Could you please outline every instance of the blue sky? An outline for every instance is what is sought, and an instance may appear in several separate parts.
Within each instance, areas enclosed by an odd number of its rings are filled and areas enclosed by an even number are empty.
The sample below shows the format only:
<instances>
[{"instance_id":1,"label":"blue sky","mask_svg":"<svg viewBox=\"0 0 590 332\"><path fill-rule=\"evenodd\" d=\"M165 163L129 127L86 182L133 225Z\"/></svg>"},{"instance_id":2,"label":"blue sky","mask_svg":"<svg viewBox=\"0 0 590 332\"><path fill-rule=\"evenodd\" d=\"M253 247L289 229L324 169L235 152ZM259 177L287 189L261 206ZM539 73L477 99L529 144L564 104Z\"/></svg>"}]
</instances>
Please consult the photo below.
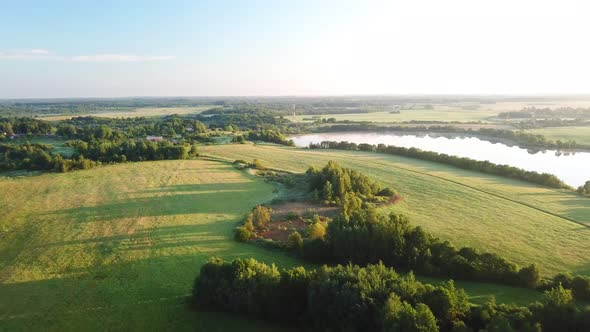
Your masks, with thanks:
<instances>
[{"instance_id":1,"label":"blue sky","mask_svg":"<svg viewBox=\"0 0 590 332\"><path fill-rule=\"evenodd\" d=\"M234 1L8 1L0 2L0 98L51 97L105 97L138 96L382 94L432 93L590 93L587 36L590 26L585 16L589 8L583 1L444 1Z\"/></svg>"}]
</instances>

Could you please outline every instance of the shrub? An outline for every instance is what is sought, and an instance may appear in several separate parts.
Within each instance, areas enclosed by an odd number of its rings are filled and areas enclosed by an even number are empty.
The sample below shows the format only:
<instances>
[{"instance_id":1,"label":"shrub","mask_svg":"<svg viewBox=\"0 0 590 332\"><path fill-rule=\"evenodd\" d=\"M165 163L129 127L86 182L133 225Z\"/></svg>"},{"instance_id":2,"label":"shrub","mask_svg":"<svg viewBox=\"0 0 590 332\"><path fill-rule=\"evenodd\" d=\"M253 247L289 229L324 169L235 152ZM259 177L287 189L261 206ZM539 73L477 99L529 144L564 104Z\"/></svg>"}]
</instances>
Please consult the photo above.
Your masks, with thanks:
<instances>
[{"instance_id":1,"label":"shrub","mask_svg":"<svg viewBox=\"0 0 590 332\"><path fill-rule=\"evenodd\" d=\"M266 226L271 220L271 209L261 205L257 205L253 210L252 214L252 218L254 226L258 229L262 229L266 227Z\"/></svg>"},{"instance_id":2,"label":"shrub","mask_svg":"<svg viewBox=\"0 0 590 332\"><path fill-rule=\"evenodd\" d=\"M261 161L257 159L254 159L252 163L249 166L254 169L260 170L264 170L266 169L263 165Z\"/></svg>"},{"instance_id":3,"label":"shrub","mask_svg":"<svg viewBox=\"0 0 590 332\"><path fill-rule=\"evenodd\" d=\"M301 252L303 245L303 240L300 234L296 231L289 235L287 242L287 247L292 250L294 250L298 252Z\"/></svg>"},{"instance_id":4,"label":"shrub","mask_svg":"<svg viewBox=\"0 0 590 332\"><path fill-rule=\"evenodd\" d=\"M249 231L252 232L254 230L254 226L252 220L250 220L252 219L248 220L244 223L243 227Z\"/></svg>"},{"instance_id":5,"label":"shrub","mask_svg":"<svg viewBox=\"0 0 590 332\"><path fill-rule=\"evenodd\" d=\"M235 235L235 239L240 242L244 242L248 241L251 236L251 232L245 227L241 226L243 227L240 227L236 228Z\"/></svg>"},{"instance_id":6,"label":"shrub","mask_svg":"<svg viewBox=\"0 0 590 332\"><path fill-rule=\"evenodd\" d=\"M297 213L293 211L291 211L287 213L286 218L288 220L297 220L299 217Z\"/></svg>"},{"instance_id":7,"label":"shrub","mask_svg":"<svg viewBox=\"0 0 590 332\"><path fill-rule=\"evenodd\" d=\"M311 240L320 239L324 239L324 238L326 234L326 227L322 224L318 222L315 222L308 227L308 236Z\"/></svg>"}]
</instances>

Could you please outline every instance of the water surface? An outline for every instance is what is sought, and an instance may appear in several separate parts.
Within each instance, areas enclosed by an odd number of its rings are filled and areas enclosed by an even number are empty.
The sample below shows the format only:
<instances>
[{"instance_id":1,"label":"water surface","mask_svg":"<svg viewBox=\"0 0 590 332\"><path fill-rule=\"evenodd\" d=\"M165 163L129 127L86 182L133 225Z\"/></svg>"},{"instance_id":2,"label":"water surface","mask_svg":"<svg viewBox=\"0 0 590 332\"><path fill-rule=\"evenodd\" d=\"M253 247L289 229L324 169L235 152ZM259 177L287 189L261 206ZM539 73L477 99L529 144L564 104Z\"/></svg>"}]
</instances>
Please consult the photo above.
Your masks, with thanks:
<instances>
[{"instance_id":1,"label":"water surface","mask_svg":"<svg viewBox=\"0 0 590 332\"><path fill-rule=\"evenodd\" d=\"M357 143L382 144L409 148L414 147L423 150L470 158L477 160L487 160L493 163L510 165L527 170L554 174L570 186L577 187L590 180L590 152L568 152L552 150L533 151L516 146L511 146L501 143L492 142L476 137L450 137L433 134L418 135L414 134L355 132L335 132L329 133L308 134L292 137L295 144L300 147L307 147L311 143L319 143L323 141L345 141Z\"/></svg>"}]
</instances>

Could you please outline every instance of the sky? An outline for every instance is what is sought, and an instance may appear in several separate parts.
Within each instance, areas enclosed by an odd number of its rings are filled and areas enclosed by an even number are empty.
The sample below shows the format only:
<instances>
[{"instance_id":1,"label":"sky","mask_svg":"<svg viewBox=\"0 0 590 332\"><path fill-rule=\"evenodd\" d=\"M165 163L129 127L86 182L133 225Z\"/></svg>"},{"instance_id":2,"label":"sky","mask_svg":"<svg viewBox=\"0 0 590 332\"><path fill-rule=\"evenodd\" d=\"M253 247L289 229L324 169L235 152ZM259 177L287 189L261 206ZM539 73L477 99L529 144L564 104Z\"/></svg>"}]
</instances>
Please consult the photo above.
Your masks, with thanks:
<instances>
[{"instance_id":1,"label":"sky","mask_svg":"<svg viewBox=\"0 0 590 332\"><path fill-rule=\"evenodd\" d=\"M203 96L443 94L590 94L590 4L586 1L473 0L351 1L346 0L190 1L61 1L0 0L0 98L124 97L129 96Z\"/></svg>"}]
</instances>

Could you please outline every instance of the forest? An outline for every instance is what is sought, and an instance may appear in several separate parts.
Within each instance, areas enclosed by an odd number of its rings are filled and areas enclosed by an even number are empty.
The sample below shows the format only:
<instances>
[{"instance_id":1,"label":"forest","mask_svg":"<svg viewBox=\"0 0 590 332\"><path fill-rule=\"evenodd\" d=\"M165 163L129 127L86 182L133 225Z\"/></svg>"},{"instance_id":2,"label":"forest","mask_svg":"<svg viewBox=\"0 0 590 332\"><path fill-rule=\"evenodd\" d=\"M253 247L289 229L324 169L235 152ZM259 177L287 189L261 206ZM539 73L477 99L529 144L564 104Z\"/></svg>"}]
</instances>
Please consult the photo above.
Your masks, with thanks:
<instances>
[{"instance_id":1,"label":"forest","mask_svg":"<svg viewBox=\"0 0 590 332\"><path fill-rule=\"evenodd\" d=\"M482 331L541 331L551 332L565 331L588 331L590 327L590 309L576 306L571 291L558 286L546 291L541 301L532 303L527 306L501 305L491 302L481 305L474 305L468 301L467 294L454 286L452 280L441 286L434 286L417 282L412 274L402 275L381 263L367 265L363 267L354 264L325 266L315 269L307 269L301 266L279 271L276 266L264 264L253 259L239 259L229 262L214 258L203 266L193 286L193 302L198 307L213 308L291 324L312 331L385 331L389 332Z\"/></svg>"}]
</instances>

